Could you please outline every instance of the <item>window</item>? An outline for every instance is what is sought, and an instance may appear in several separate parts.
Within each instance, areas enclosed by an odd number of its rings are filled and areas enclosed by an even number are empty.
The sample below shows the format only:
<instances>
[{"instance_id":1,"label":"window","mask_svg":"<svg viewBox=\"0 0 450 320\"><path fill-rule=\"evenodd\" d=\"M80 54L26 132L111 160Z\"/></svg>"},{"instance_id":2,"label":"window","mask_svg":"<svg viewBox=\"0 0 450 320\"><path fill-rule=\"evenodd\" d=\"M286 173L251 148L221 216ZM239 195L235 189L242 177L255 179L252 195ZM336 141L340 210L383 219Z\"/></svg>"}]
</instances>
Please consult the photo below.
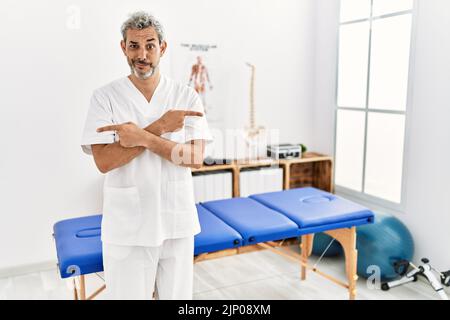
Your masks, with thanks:
<instances>
[{"instance_id":1,"label":"window","mask_svg":"<svg viewBox=\"0 0 450 320\"><path fill-rule=\"evenodd\" d=\"M403 162L409 69L413 0L341 0L339 35L339 49L336 112L335 181L337 190L379 202L400 205L402 200Z\"/></svg>"}]
</instances>

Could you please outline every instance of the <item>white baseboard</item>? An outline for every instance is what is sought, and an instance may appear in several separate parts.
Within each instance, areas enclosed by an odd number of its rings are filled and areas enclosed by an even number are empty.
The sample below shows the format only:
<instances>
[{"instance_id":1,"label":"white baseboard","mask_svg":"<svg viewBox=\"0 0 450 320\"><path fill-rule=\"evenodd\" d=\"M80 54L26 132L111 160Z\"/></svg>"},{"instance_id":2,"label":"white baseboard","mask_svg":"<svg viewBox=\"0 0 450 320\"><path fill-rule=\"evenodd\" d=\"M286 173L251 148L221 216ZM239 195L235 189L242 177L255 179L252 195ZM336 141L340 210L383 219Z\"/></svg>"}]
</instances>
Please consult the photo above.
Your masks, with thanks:
<instances>
[{"instance_id":1,"label":"white baseboard","mask_svg":"<svg viewBox=\"0 0 450 320\"><path fill-rule=\"evenodd\" d=\"M11 267L5 268L0 268L0 278L5 278L27 274L44 271L52 270L52 269L56 270L57 266L57 262L52 260L53 261L49 261L33 264L29 264Z\"/></svg>"}]
</instances>

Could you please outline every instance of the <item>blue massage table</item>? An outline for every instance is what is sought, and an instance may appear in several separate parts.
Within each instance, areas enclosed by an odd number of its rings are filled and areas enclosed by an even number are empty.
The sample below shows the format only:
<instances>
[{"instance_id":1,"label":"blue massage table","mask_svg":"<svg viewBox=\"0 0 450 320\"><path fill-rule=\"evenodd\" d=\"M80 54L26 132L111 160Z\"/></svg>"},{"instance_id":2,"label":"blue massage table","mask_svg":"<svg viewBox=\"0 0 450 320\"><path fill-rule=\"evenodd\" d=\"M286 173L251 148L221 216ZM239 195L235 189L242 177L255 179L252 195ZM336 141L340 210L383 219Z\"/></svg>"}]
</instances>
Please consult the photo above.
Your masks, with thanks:
<instances>
[{"instance_id":1,"label":"blue massage table","mask_svg":"<svg viewBox=\"0 0 450 320\"><path fill-rule=\"evenodd\" d=\"M327 192L310 187L252 195L248 197L203 202L196 205L202 231L195 236L194 262L198 262L207 259L233 254L248 252L250 247L261 247L295 260L301 264L301 279L305 280L307 268L348 289L350 299L356 298L356 270L357 262L356 239L356 226L373 223L375 215L370 210L357 204ZM72 277L79 280L79 286L74 286L74 299L92 299L106 287L102 287L86 298L84 275L103 271L102 257L101 232L101 215L96 215L60 221L54 225L54 233L59 271L62 278ZM323 232L331 236L341 244L345 255L345 264L348 283L343 282L312 267L307 264L312 249L313 237L316 232ZM301 254L283 247L279 240L301 237Z\"/></svg>"}]
</instances>

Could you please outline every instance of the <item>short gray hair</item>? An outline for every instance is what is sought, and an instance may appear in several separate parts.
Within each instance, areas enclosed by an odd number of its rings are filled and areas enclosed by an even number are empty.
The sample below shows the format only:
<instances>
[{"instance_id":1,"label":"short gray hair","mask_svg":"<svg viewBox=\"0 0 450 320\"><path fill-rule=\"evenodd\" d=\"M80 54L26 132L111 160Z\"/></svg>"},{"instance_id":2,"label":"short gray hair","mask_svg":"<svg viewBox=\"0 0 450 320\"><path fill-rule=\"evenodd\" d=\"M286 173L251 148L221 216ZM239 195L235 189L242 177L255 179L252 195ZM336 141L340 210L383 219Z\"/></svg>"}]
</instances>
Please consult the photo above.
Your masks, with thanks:
<instances>
[{"instance_id":1,"label":"short gray hair","mask_svg":"<svg viewBox=\"0 0 450 320\"><path fill-rule=\"evenodd\" d=\"M152 15L146 12L142 11L138 11L131 14L127 20L122 24L121 31L124 40L126 41L126 34L127 30L132 29L136 29L141 30L150 27L154 28L158 35L160 45L165 39L164 31L161 23Z\"/></svg>"}]
</instances>

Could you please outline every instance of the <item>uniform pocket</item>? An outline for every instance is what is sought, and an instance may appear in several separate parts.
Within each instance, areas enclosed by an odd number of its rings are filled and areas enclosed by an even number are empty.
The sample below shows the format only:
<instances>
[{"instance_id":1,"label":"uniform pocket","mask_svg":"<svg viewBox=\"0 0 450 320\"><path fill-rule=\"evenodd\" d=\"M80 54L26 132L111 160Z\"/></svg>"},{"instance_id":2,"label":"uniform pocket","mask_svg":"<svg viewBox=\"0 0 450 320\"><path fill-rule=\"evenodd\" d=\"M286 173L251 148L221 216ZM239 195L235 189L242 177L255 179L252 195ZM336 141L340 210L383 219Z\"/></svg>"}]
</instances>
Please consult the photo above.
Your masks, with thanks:
<instances>
[{"instance_id":1,"label":"uniform pocket","mask_svg":"<svg viewBox=\"0 0 450 320\"><path fill-rule=\"evenodd\" d=\"M104 243L102 243L102 249L103 259L109 261L113 260L114 262L117 261L123 260L129 257L135 247L133 246L119 245L115 245Z\"/></svg>"},{"instance_id":2,"label":"uniform pocket","mask_svg":"<svg viewBox=\"0 0 450 320\"><path fill-rule=\"evenodd\" d=\"M103 232L106 233L107 238L120 240L124 237L129 237L134 235L141 225L142 221L142 213L138 187L132 187L122 188L114 187L104 187L103 213L103 217L105 225Z\"/></svg>"},{"instance_id":3,"label":"uniform pocket","mask_svg":"<svg viewBox=\"0 0 450 320\"><path fill-rule=\"evenodd\" d=\"M192 179L185 179L187 180L168 181L165 194L165 201L164 205L168 211L179 212L191 210L195 207L195 204Z\"/></svg>"}]
</instances>

